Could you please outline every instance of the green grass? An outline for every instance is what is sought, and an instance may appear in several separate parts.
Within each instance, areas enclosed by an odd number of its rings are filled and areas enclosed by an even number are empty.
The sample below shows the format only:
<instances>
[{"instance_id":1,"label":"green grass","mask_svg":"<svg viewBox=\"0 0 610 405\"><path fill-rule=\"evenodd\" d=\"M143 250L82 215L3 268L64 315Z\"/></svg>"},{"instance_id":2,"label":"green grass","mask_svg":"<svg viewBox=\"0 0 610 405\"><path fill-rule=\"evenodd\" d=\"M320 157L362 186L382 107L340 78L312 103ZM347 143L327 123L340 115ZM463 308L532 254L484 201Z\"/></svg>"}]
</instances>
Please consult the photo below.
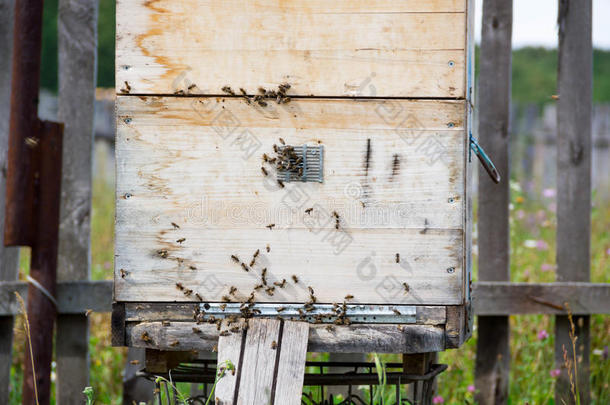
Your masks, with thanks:
<instances>
[{"instance_id":1,"label":"green grass","mask_svg":"<svg viewBox=\"0 0 610 405\"><path fill-rule=\"evenodd\" d=\"M510 403L553 404L554 379L549 372L555 368L553 361L554 342L553 337L554 324L552 315L511 316L511 352ZM555 198L545 198L540 201L526 199L517 186L512 186L511 231L511 273L513 281L534 282L551 282L555 280L554 261L556 226L556 219L553 210ZM110 314L92 314L90 343L91 363L91 384L98 404L120 404L122 395L122 372L126 356L126 349L110 347ZM112 279L113 258L114 184L95 178L94 185L92 223L92 279ZM459 349L448 351L440 354L440 361L449 365L448 369L438 379L438 394L447 403L473 403L473 393L468 389L474 382L473 375L476 347L476 328L474 336ZM610 404L610 361L600 354L608 344L610 333L610 316L594 315L591 322L591 388L593 404ZM592 211L592 253L591 278L593 282L610 282L610 254L610 206L606 204L597 204ZM18 322L15 331L14 354L11 381L12 391L10 404L19 404L22 378L23 344L25 336ZM381 389L381 395L386 402L395 395L391 386ZM379 360L385 362L396 362L401 360L397 355L380 355ZM21 258L22 275L27 271L28 255L25 251ZM328 355L311 353L308 357L313 360L328 360ZM547 331L549 336L539 340L538 333L542 330ZM315 395L319 395L316 387L305 389ZM374 361L374 355L370 354L367 360Z\"/></svg>"}]
</instances>

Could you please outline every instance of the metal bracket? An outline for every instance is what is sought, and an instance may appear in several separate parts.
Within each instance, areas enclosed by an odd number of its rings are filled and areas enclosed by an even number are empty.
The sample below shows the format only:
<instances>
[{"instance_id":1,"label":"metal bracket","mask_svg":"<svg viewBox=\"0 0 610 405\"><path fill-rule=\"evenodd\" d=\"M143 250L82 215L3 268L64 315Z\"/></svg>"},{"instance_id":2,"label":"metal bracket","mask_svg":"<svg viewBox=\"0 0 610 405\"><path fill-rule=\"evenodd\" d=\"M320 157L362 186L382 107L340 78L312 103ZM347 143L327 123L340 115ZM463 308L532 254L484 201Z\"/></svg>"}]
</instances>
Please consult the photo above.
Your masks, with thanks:
<instances>
[{"instance_id":1,"label":"metal bracket","mask_svg":"<svg viewBox=\"0 0 610 405\"><path fill-rule=\"evenodd\" d=\"M305 144L301 146L292 146L288 145L279 147L280 152L287 148L291 148L294 158L290 158L291 169L278 168L278 179L287 182L293 182L297 181L304 182L323 182L323 145L311 146Z\"/></svg>"},{"instance_id":2,"label":"metal bracket","mask_svg":"<svg viewBox=\"0 0 610 405\"><path fill-rule=\"evenodd\" d=\"M484 168L494 183L498 184L501 179L500 175L492 161L477 141L470 132L469 137L470 148L469 153L469 161L471 161L471 152L474 152L477 157Z\"/></svg>"},{"instance_id":3,"label":"metal bracket","mask_svg":"<svg viewBox=\"0 0 610 405\"><path fill-rule=\"evenodd\" d=\"M345 316L353 323L380 323L403 324L416 324L416 307L405 305L368 305L346 304ZM253 305L250 309L254 317L273 317L280 316L284 319L293 320L302 320L312 322L333 323L340 314L336 306L329 304L315 304L313 310L306 312L302 304L257 304ZM224 318L233 315L241 316L242 303L200 303L199 311L207 317ZM283 306L281 312L276 310Z\"/></svg>"}]
</instances>

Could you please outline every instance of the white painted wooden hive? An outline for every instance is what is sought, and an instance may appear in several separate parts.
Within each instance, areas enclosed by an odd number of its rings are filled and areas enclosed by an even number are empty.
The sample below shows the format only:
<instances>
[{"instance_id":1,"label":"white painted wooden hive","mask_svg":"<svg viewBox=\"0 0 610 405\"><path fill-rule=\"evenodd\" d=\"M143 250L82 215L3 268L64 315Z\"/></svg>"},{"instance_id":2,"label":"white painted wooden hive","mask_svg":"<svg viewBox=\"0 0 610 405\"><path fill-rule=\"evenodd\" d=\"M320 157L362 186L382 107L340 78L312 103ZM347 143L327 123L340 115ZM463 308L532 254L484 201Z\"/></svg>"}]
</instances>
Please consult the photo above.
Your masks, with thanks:
<instances>
[{"instance_id":1,"label":"white painted wooden hive","mask_svg":"<svg viewBox=\"0 0 610 405\"><path fill-rule=\"evenodd\" d=\"M437 323L448 324L451 317L460 319L444 329L458 336L457 346L468 333L470 261L469 145L472 65L471 5L465 0L339 0L335 1L229 0L136 0L117 4L117 168L115 298L116 303L210 303L214 309L224 301L239 303L249 300L276 306L293 308L286 316L320 314L315 310L297 309L315 296L315 305L349 304L371 317L351 319L372 324L376 312L387 323L427 323L424 308L442 315ZM320 161L304 164L280 149L284 145L323 151ZM278 182L277 161L290 160L291 181ZM298 181L302 170L319 177L318 181ZM399 308L405 316L388 317Z\"/></svg>"}]
</instances>

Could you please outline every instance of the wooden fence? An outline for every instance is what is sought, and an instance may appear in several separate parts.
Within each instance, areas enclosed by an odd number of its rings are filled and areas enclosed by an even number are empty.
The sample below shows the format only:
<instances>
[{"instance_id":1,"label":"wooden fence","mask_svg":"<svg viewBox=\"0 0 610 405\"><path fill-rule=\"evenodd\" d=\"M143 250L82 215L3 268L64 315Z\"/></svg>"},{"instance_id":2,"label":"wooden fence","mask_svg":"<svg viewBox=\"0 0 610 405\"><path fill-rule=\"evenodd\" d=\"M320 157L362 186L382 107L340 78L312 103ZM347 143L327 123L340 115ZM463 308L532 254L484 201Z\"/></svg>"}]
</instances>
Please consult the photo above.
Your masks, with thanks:
<instances>
[{"instance_id":1,"label":"wooden fence","mask_svg":"<svg viewBox=\"0 0 610 405\"><path fill-rule=\"evenodd\" d=\"M510 283L509 264L509 186L506 180L499 185L491 184L484 172L479 179L479 282L473 284L473 312L478 315L478 340L476 370L477 399L480 404L507 403L510 350L508 316L515 314L556 314L556 363L563 364L563 346L570 352L568 317L563 303L569 303L577 325L580 387L582 403L589 403L589 314L610 313L610 285L589 283L590 218L591 92L592 85L591 0L580 1L578 7L567 8L568 0L559 0L559 82L557 116L558 233L557 240L558 282L542 284ZM112 281L90 281L90 231L94 88L95 84L97 11L97 0L59 0L58 34L59 54L59 120L65 123L64 141L59 264L57 339L57 403L82 403L82 388L89 384L88 322L85 311L111 312ZM479 137L505 179L509 178L510 91L512 2L505 0L484 0L479 89ZM27 283L17 281L17 249L0 247L0 403L8 403L8 385L10 373L14 316L19 310L12 291L26 295ZM0 165L5 168L7 152L13 0L0 0ZM557 403L572 403L567 375L564 369L556 386ZM0 205L4 202L4 176L0 176ZM0 228L5 220L0 209Z\"/></svg>"}]
</instances>

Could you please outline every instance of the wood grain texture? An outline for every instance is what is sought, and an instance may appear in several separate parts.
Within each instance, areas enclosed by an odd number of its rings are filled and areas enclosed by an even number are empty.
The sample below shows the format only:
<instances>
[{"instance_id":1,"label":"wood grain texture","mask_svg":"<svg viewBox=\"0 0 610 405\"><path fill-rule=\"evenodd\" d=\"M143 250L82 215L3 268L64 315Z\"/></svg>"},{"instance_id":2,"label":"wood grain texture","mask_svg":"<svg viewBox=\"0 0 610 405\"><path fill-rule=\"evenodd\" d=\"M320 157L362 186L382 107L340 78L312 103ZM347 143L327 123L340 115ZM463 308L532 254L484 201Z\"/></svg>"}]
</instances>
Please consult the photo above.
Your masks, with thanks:
<instances>
[{"instance_id":1,"label":"wood grain texture","mask_svg":"<svg viewBox=\"0 0 610 405\"><path fill-rule=\"evenodd\" d=\"M272 0L227 1L165 0L151 2L140 0L117 3L117 20L116 89L119 94L128 81L132 94L170 94L197 85L189 91L194 94L220 94L223 86L241 87L254 94L259 86L274 87L286 81L292 85L291 94L322 96L433 97L464 98L465 40L464 0L409 1L318 1L308 2Z\"/></svg>"},{"instance_id":2,"label":"wood grain texture","mask_svg":"<svg viewBox=\"0 0 610 405\"><path fill-rule=\"evenodd\" d=\"M444 326L428 325L400 325L380 324L337 326L330 330L324 325L311 324L309 327L308 352L334 352L355 353L359 352L398 353L417 353L441 351L445 350L445 331ZM170 322L169 326L164 326L162 322L142 322L140 323L128 323L126 330L128 346L152 348L159 350L175 351L180 350L210 350L217 344L219 332L214 324L198 324L194 322ZM145 331L152 340L146 341L141 338ZM177 340L180 344L173 346L169 344ZM199 328L200 332L194 333L192 327Z\"/></svg>"},{"instance_id":3,"label":"wood grain texture","mask_svg":"<svg viewBox=\"0 0 610 405\"><path fill-rule=\"evenodd\" d=\"M585 282L590 280L591 234L591 131L593 86L592 1L588 0L575 4L564 0L560 0L558 21L559 31L558 90L559 98L557 108L557 241L556 248L558 281L574 281ZM570 321L565 317L557 317L555 325L555 365L563 371L556 382L555 403L590 403L590 319L586 316L574 318L577 342L575 357L570 337ZM577 402L570 390L570 381L567 370L562 366L565 349L569 358L577 357L578 394L581 399Z\"/></svg>"},{"instance_id":4,"label":"wood grain texture","mask_svg":"<svg viewBox=\"0 0 610 405\"><path fill-rule=\"evenodd\" d=\"M240 366L239 375L239 388L236 400L236 405L254 405L267 404L271 403L272 394L271 393L273 383L277 352L277 347L280 340L280 321L272 319L256 319L248 321L249 325L245 340L243 359Z\"/></svg>"},{"instance_id":5,"label":"wood grain texture","mask_svg":"<svg viewBox=\"0 0 610 405\"><path fill-rule=\"evenodd\" d=\"M11 82L13 31L14 0L0 0L0 167L5 168L7 164L7 159L9 128ZM9 403L9 392L10 372L12 361L12 350L14 318L11 314L7 316L0 315L0 403ZM0 282L16 280L18 273L19 247L4 247L3 242L0 246ZM6 176L0 175L0 208L5 206ZM4 208L0 212L0 229L4 230Z\"/></svg>"},{"instance_id":6,"label":"wood grain texture","mask_svg":"<svg viewBox=\"0 0 610 405\"><path fill-rule=\"evenodd\" d=\"M59 71L58 120L64 124L63 140L61 200L57 281L70 280L87 280L90 275L90 224L92 184L93 140L94 108L97 64L97 28L98 0L79 1L69 0L60 0L58 7L58 55ZM84 314L58 315L56 344L57 362L57 403L77 403L82 401L82 387L89 386L89 321Z\"/></svg>"},{"instance_id":7,"label":"wood grain texture","mask_svg":"<svg viewBox=\"0 0 610 405\"><path fill-rule=\"evenodd\" d=\"M115 299L122 301L194 301L172 286L179 281L209 301L218 301L232 284L246 297L258 281L257 272L267 266L270 281L289 279L295 273L302 281L270 296L256 297L261 302L301 301L307 299L306 285L314 286L319 302L333 303L350 293L356 297L355 302L376 303L398 300L402 303L437 304L458 304L462 303L463 227L464 102L457 101L370 101L300 99L281 107L255 108L238 98L118 97L117 188ZM324 146L324 183L290 183L283 189L261 173L261 153L272 154L272 146L281 136L290 144L316 144L319 140ZM235 254L248 264L257 248L261 252L253 271L246 272L229 257ZM261 145L248 155L240 137L247 137ZM336 210L341 217L341 228L336 231L331 213ZM399 293L397 288L405 281L410 285L410 294ZM393 169L394 156L399 156L399 169ZM239 120L227 123L226 113ZM314 207L312 215L304 214L306 207ZM395 254L400 252L401 262L395 263ZM443 146L429 148L429 142ZM265 227L274 222L273 231ZM371 145L367 161L367 145Z\"/></svg>"},{"instance_id":8,"label":"wood grain texture","mask_svg":"<svg viewBox=\"0 0 610 405\"><path fill-rule=\"evenodd\" d=\"M282 334L279 350L279 360L276 372L276 378L274 391L274 404L297 405L301 403L307 348L309 324L302 322L287 321L283 323Z\"/></svg>"},{"instance_id":9,"label":"wood grain texture","mask_svg":"<svg viewBox=\"0 0 610 405\"><path fill-rule=\"evenodd\" d=\"M509 154L511 71L512 1L496 0L488 0L483 3L483 14L479 84L479 141L493 161L503 179L500 184L495 184L484 170L479 170L479 201L478 224L479 262L479 281L509 281L509 257L510 253L509 236L509 208L510 196L508 179L510 178L509 163ZM510 359L509 336L509 317L478 317L478 327L477 354L475 370L476 401L482 405L493 404L505 404L508 398L509 364Z\"/></svg>"},{"instance_id":10,"label":"wood grain texture","mask_svg":"<svg viewBox=\"0 0 610 405\"><path fill-rule=\"evenodd\" d=\"M236 385L238 380L238 374L241 370L240 365L240 359L243 348L242 341L243 333L231 334L227 336L220 336L218 340L218 367L227 367L228 361L235 366L235 371L226 371L223 377L217 383L213 396L214 396L216 405L234 405Z\"/></svg>"}]
</instances>

